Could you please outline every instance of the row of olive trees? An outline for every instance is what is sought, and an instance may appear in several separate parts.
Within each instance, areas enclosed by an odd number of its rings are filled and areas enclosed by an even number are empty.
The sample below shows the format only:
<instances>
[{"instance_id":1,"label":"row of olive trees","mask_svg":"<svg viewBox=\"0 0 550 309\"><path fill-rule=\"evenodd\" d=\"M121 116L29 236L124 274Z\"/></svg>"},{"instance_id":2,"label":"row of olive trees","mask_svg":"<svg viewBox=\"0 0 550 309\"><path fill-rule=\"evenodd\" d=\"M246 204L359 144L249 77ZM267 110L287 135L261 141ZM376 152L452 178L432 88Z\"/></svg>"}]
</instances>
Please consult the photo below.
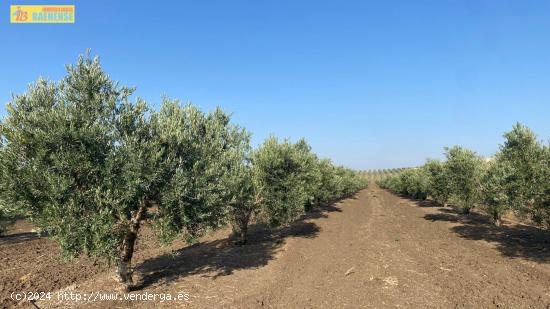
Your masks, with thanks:
<instances>
[{"instance_id":1,"label":"row of olive trees","mask_svg":"<svg viewBox=\"0 0 550 309\"><path fill-rule=\"evenodd\" d=\"M394 176L402 172L408 168L392 168L390 169L379 169L362 171L361 173L368 181L373 183L376 182L380 181L388 177Z\"/></svg>"},{"instance_id":2,"label":"row of olive trees","mask_svg":"<svg viewBox=\"0 0 550 309\"><path fill-rule=\"evenodd\" d=\"M118 278L129 287L133 283L131 262L140 228L145 220L151 223L163 244L182 236L190 241L230 222L239 234L241 242L245 242L248 224L252 218L276 226L286 225L312 206L349 196L364 186L364 182L355 171L332 165L329 160L319 160L304 140L295 143L269 138L255 150L251 150L249 132L230 122L230 117L219 108L206 114L194 106L164 98L159 110L152 109L143 100L129 101L134 89L118 85L102 70L98 59L81 56L76 65L67 66L68 75L57 83L40 79L23 94L15 96L7 106L7 115L0 123L0 215L16 212L27 217L58 243L66 257L84 255L116 262Z\"/></svg>"},{"instance_id":3,"label":"row of olive trees","mask_svg":"<svg viewBox=\"0 0 550 309\"><path fill-rule=\"evenodd\" d=\"M550 152L550 148L539 141L534 133L527 127L517 124L510 132L504 133L505 141L496 155L492 158L484 160L474 152L458 146L447 148L445 154L446 160L442 162L435 160L429 160L423 167L407 170L394 177L387 178L380 182L381 186L398 193L424 199L429 196L441 204L449 203L458 206L466 213L477 206L489 214L495 224L500 224L502 215L509 211L513 211L523 216L529 216L534 223L550 226Z\"/></svg>"},{"instance_id":4,"label":"row of olive trees","mask_svg":"<svg viewBox=\"0 0 550 309\"><path fill-rule=\"evenodd\" d=\"M293 145L287 140L280 142L273 137L268 139L256 150L244 155L246 159L233 166L229 175L232 191L230 206L233 227L240 239L240 243L246 243L248 226L252 217L256 218L273 226L278 226L286 224L294 220L305 211L314 206L350 196L367 185L366 181L353 171L342 167L336 167L328 160L319 160L303 139Z\"/></svg>"}]
</instances>

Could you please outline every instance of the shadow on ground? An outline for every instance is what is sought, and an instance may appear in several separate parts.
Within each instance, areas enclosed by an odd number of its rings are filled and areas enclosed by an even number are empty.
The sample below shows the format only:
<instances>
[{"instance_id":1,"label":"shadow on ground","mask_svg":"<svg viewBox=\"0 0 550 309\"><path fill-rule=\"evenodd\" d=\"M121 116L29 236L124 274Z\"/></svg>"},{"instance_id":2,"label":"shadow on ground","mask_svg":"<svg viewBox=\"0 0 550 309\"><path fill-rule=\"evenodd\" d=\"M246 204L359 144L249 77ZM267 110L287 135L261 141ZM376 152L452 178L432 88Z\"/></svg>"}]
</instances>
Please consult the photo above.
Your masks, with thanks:
<instances>
[{"instance_id":1,"label":"shadow on ground","mask_svg":"<svg viewBox=\"0 0 550 309\"><path fill-rule=\"evenodd\" d=\"M186 247L169 254L149 259L145 261L136 268L142 277L141 282L134 288L139 290L156 284L170 282L185 276L197 274L214 278L231 274L236 270L262 267L275 257L275 255L284 243L286 238L293 237L315 238L320 231L319 227L314 223L305 221L309 219L327 218L329 212L342 212L335 204L321 206L310 211L299 220L288 227L276 230L270 229L264 225L255 224L249 227L249 234L248 243L242 246L234 245L231 237L201 243Z\"/></svg>"},{"instance_id":2,"label":"shadow on ground","mask_svg":"<svg viewBox=\"0 0 550 309\"><path fill-rule=\"evenodd\" d=\"M442 207L442 205L432 200L428 199L423 200L421 199L414 199L406 195L402 194L399 194L391 193L398 196L403 199L414 202L417 206L422 207Z\"/></svg>"},{"instance_id":3,"label":"shadow on ground","mask_svg":"<svg viewBox=\"0 0 550 309\"><path fill-rule=\"evenodd\" d=\"M0 237L0 245L7 244L16 244L24 242L38 239L42 237L46 237L47 236L45 233L41 235L39 233L35 232L21 232L23 233L18 233L6 235Z\"/></svg>"},{"instance_id":4,"label":"shadow on ground","mask_svg":"<svg viewBox=\"0 0 550 309\"><path fill-rule=\"evenodd\" d=\"M478 213L463 214L457 209L449 207L444 207L432 201L426 200L422 201L407 198L420 207L438 207L437 212L424 215L424 219L431 221L443 221L460 223L450 228L454 232L466 239L475 240L484 240L488 242L494 243L503 256L514 258L524 258L535 262L546 263L550 263L550 231L524 224L517 224L505 221L502 226L494 226L491 222L488 216Z\"/></svg>"}]
</instances>

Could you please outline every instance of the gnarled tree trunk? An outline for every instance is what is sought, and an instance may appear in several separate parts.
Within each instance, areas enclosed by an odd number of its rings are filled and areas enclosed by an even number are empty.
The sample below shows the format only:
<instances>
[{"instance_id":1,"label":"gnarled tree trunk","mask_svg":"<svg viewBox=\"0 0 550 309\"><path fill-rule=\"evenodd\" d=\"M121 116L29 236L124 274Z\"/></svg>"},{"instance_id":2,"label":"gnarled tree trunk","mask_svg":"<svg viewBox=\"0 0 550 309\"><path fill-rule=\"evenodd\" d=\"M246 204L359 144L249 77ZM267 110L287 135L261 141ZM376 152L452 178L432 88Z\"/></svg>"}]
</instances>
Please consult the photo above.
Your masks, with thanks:
<instances>
[{"instance_id":1,"label":"gnarled tree trunk","mask_svg":"<svg viewBox=\"0 0 550 309\"><path fill-rule=\"evenodd\" d=\"M235 218L235 223L236 233L238 237L237 245L238 244L242 245L247 242L248 226L252 213L252 209L241 209L234 214Z\"/></svg>"},{"instance_id":2,"label":"gnarled tree trunk","mask_svg":"<svg viewBox=\"0 0 550 309\"><path fill-rule=\"evenodd\" d=\"M141 222L146 212L148 203L144 201L138 210L131 219L130 222L129 228L121 245L119 248L119 254L117 260L117 272L118 280L125 285L125 288L128 292L133 286L133 280L132 276L133 272L131 261L133 256L134 248Z\"/></svg>"}]
</instances>

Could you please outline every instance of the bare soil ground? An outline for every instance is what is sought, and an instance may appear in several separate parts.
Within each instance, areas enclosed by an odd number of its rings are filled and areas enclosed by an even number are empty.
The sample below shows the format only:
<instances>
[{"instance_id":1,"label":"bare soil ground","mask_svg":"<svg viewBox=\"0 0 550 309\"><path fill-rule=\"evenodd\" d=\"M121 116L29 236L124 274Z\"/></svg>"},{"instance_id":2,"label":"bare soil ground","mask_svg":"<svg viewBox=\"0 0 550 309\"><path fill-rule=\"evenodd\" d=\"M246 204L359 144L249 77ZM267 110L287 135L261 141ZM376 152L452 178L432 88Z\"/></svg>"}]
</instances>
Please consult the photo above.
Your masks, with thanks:
<instances>
[{"instance_id":1,"label":"bare soil ground","mask_svg":"<svg viewBox=\"0 0 550 309\"><path fill-rule=\"evenodd\" d=\"M123 300L77 302L57 299L55 292L62 290L82 293L112 293L118 290L109 269L96 265L88 259L82 259L76 264L63 262L57 257L58 251L51 241L28 232L24 222L19 222L9 236L0 238L0 299L6 308L14 306L33 308L29 302L13 302L9 298L12 291L54 291L53 300L36 302L39 308L83 307L88 308L124 308L129 307L152 308L345 308L381 308L394 307L419 308L550 308L550 233L530 226L507 222L503 227L492 227L484 216L477 214L461 215L446 207L441 207L427 201L415 201L397 196L375 187L359 192L355 197L313 212L289 228L271 232L260 226L252 227L249 245L233 246L228 229L216 232L195 245L186 247L181 241L166 249L157 245L149 228L143 228L135 257L137 278L140 288L133 294L183 293L186 301L133 301Z\"/></svg>"}]
</instances>

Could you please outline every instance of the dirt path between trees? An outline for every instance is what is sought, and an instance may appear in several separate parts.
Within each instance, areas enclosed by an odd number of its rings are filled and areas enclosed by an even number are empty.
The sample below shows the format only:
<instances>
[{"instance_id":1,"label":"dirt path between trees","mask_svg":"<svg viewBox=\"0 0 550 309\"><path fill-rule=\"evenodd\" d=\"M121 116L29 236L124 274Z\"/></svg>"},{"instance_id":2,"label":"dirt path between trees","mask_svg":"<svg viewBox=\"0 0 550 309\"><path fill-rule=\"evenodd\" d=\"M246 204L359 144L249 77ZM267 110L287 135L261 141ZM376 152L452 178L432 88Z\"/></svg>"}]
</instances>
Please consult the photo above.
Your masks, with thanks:
<instances>
[{"instance_id":1,"label":"dirt path between trees","mask_svg":"<svg viewBox=\"0 0 550 309\"><path fill-rule=\"evenodd\" d=\"M482 215L459 215L449 208L402 198L375 187L360 192L354 197L312 213L289 228L271 233L260 227L253 227L249 245L235 247L228 238L229 230L218 231L193 247L178 243L168 249L155 246L150 230L144 229L137 249L136 264L141 289L133 293L143 298L145 294L183 294L187 300L177 301L118 300L108 301L74 302L54 299L36 303L41 308L69 307L116 308L134 307L153 308L382 308L392 307L425 308L550 308L550 233L532 227L508 223L498 228L492 227ZM36 267L30 258L19 260L9 256L9 268L18 268L17 272L4 269L0 272L3 298L12 289L37 289L56 292L61 289L76 293L112 293L118 289L110 273L84 260L80 266L54 273L50 261ZM53 254L54 250L47 239L34 239L8 243L0 239L0 256L4 259L15 250L23 252L29 247L27 254ZM21 282L20 274L33 270L39 284L29 283L23 286L6 282ZM44 268L49 269L45 280L39 270ZM4 298L5 305L16 305ZM32 307L27 303L20 303L20 307Z\"/></svg>"}]
</instances>

